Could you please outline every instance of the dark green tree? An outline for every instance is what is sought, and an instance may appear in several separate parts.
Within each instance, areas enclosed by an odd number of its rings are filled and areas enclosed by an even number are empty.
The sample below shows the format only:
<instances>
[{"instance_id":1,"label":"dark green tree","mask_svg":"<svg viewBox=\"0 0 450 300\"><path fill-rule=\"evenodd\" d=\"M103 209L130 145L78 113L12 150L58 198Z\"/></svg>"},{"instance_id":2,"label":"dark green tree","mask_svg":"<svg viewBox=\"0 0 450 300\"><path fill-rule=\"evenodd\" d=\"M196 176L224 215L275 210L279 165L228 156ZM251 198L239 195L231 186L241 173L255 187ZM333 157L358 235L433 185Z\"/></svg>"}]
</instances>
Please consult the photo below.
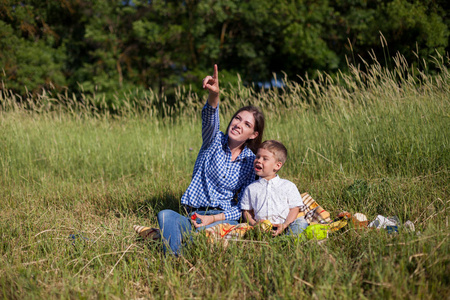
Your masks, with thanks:
<instances>
[{"instance_id":1,"label":"dark green tree","mask_svg":"<svg viewBox=\"0 0 450 300\"><path fill-rule=\"evenodd\" d=\"M66 57L64 46L59 44L59 38L51 26L47 23L45 10L36 9L34 5L37 1L3 1L0 11L0 66L2 69L2 88L11 89L23 95L26 91L34 93L42 91L42 88L61 88L65 85L66 81L63 70Z\"/></svg>"},{"instance_id":2,"label":"dark green tree","mask_svg":"<svg viewBox=\"0 0 450 300\"><path fill-rule=\"evenodd\" d=\"M22 95L25 91L38 92L44 88L67 89L92 94L106 94L109 102L117 104L121 92L144 88L151 88L170 97L171 91L176 86L190 84L198 90L201 78L209 73L214 62L220 66L223 82L236 81L236 72L249 84L270 80L273 73L285 72L293 80L307 72L312 76L319 70L331 73L346 69L347 59L352 63L360 63L359 57L370 61L372 54L389 66L391 57L398 51L410 62L420 62L422 58L449 50L449 4L442 0L284 0L280 1L260 0L186 0L182 1L168 0L26 0L22 1L0 0L0 60L2 88L9 88Z\"/></svg>"}]
</instances>

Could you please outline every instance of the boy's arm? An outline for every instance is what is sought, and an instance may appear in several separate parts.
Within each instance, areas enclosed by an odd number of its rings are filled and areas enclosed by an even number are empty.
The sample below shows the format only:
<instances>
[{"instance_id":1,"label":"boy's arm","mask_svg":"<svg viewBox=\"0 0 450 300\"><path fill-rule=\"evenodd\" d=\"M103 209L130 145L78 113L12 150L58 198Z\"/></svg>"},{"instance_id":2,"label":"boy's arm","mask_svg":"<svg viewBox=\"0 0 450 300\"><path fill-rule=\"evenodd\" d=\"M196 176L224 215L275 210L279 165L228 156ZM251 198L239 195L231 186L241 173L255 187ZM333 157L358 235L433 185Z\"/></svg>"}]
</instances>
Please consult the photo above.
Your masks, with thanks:
<instances>
[{"instance_id":1,"label":"boy's arm","mask_svg":"<svg viewBox=\"0 0 450 300\"><path fill-rule=\"evenodd\" d=\"M288 215L284 223L279 226L278 227L276 231L273 231L273 236L276 236L280 234L296 219L299 212L299 207L292 207L294 208L290 208L289 211Z\"/></svg>"},{"instance_id":2,"label":"boy's arm","mask_svg":"<svg viewBox=\"0 0 450 300\"><path fill-rule=\"evenodd\" d=\"M253 210L243 210L243 215L245 219L251 226L255 226L256 222L254 219L253 214Z\"/></svg>"}]
</instances>

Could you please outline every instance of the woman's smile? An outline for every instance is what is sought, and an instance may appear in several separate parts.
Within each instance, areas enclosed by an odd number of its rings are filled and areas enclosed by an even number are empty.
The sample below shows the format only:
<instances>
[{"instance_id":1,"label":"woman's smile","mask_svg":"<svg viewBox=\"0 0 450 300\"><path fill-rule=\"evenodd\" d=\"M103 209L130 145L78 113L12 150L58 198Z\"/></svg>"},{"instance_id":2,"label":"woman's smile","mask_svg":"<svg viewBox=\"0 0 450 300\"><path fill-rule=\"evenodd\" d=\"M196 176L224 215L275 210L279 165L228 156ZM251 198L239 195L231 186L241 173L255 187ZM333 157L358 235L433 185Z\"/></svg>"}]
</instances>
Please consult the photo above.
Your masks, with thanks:
<instances>
[{"instance_id":1,"label":"woman's smile","mask_svg":"<svg viewBox=\"0 0 450 300\"><path fill-rule=\"evenodd\" d=\"M245 142L246 140L255 138L257 135L254 130L254 126L255 120L252 112L246 111L240 111L232 120L228 132L229 137L239 142Z\"/></svg>"}]
</instances>

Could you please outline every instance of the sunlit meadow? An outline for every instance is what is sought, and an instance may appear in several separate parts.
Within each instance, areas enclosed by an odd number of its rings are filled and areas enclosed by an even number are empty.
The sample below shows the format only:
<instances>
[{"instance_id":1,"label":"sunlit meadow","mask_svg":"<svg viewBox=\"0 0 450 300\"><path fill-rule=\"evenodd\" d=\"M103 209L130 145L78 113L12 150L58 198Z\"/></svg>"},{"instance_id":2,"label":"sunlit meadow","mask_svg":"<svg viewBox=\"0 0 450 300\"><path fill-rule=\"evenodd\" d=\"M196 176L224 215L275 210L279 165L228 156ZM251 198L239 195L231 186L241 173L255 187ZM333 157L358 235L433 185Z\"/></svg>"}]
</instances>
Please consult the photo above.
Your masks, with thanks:
<instances>
[{"instance_id":1,"label":"sunlit meadow","mask_svg":"<svg viewBox=\"0 0 450 300\"><path fill-rule=\"evenodd\" d=\"M403 222L410 220L415 224L416 232L409 232L400 226L398 234L390 234L383 230L356 230L350 225L321 243L282 237L231 242L227 248L210 244L201 236L196 236L182 257L163 256L160 243L140 241L133 229L134 224L157 226L155 213L164 208L179 209L179 199L189 183L195 159L201 145L201 108L206 100L206 94L193 94L186 86L177 90L175 103L151 91L133 91L116 97L122 105L114 107L102 96L73 95L68 92L60 94L49 91L23 98L6 91L0 94L0 296L7 299L52 298L294 298L309 297L329 299L367 298L371 299L438 298L447 299L450 295L449 191L450 89L449 58L437 55L417 68L405 62L399 54L393 59L390 71L376 61L362 64L338 75L318 74L314 80L305 78L299 84L284 78L284 87L266 90L222 84L221 115L223 129L235 109L245 104L259 105L266 115L267 125L264 139L278 139L288 147L289 158L279 175L294 182L301 192L308 192L334 217L341 211L364 213L372 221L377 215L396 216Z\"/></svg>"}]
</instances>

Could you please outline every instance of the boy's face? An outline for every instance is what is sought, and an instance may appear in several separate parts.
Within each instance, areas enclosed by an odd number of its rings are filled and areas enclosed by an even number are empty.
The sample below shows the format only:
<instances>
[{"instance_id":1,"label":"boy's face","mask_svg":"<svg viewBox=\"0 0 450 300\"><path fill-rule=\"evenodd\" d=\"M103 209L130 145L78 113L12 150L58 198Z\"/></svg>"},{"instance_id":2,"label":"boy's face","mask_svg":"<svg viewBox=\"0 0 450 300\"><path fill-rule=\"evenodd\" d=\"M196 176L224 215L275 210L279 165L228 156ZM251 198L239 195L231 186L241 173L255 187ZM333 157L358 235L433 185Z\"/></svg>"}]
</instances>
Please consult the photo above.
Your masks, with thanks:
<instances>
[{"instance_id":1,"label":"boy's face","mask_svg":"<svg viewBox=\"0 0 450 300\"><path fill-rule=\"evenodd\" d=\"M255 173L260 177L269 180L276 176L276 172L282 167L282 163L276 159L275 155L271 152L265 149L259 148L254 161L254 167Z\"/></svg>"}]
</instances>

